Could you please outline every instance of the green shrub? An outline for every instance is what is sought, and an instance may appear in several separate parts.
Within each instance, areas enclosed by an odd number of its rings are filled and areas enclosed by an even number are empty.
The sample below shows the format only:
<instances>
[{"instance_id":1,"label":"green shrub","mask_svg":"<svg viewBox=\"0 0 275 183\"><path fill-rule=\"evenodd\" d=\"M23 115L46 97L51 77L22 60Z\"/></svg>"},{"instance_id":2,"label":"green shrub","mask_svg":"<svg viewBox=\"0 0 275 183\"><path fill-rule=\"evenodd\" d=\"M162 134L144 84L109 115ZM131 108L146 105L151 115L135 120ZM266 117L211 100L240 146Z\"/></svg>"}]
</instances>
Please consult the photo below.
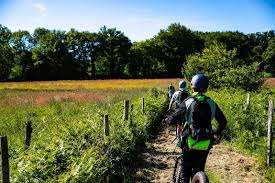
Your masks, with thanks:
<instances>
[{"instance_id":1,"label":"green shrub","mask_svg":"<svg viewBox=\"0 0 275 183\"><path fill-rule=\"evenodd\" d=\"M268 42L268 46L265 52L262 54L263 64L265 67L265 71L270 73L274 78L275 74L275 38L273 38Z\"/></svg>"},{"instance_id":2,"label":"green shrub","mask_svg":"<svg viewBox=\"0 0 275 183\"><path fill-rule=\"evenodd\" d=\"M262 85L262 81L259 73L258 72L259 65L258 63L254 63L251 65L247 66L243 66L236 68L230 68L224 71L227 73L222 79L223 85L227 87L232 87L236 86L238 88L242 88L250 91L258 89Z\"/></svg>"},{"instance_id":3,"label":"green shrub","mask_svg":"<svg viewBox=\"0 0 275 183\"><path fill-rule=\"evenodd\" d=\"M210 79L210 86L213 88L230 87L235 88L239 88L247 90L257 90L262 84L260 76L259 68L259 64L256 62L250 65L244 65L244 61L237 59L237 54L235 49L227 51L224 45L219 44L215 43L217 44L210 45L209 48L205 48L202 53L198 53L187 57L187 64L183 68L183 73L185 77L190 78L198 73L203 73L207 75Z\"/></svg>"}]
</instances>

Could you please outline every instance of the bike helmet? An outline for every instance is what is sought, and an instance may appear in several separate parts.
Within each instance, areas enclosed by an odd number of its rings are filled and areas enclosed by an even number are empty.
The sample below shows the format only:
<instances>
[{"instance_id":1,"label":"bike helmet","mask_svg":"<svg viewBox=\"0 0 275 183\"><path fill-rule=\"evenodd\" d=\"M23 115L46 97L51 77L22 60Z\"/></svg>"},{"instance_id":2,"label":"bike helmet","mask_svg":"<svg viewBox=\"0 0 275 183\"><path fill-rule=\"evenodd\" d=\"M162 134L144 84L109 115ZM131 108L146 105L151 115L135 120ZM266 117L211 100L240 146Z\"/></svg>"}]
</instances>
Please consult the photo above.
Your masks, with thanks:
<instances>
[{"instance_id":1,"label":"bike helmet","mask_svg":"<svg viewBox=\"0 0 275 183\"><path fill-rule=\"evenodd\" d=\"M184 90L186 87L186 81L185 80L181 80L179 83L179 90Z\"/></svg>"},{"instance_id":2,"label":"bike helmet","mask_svg":"<svg viewBox=\"0 0 275 183\"><path fill-rule=\"evenodd\" d=\"M209 85L209 81L207 77L203 74L198 74L194 76L193 77L191 81L191 86L195 91L199 92L203 92L207 91L207 89Z\"/></svg>"}]
</instances>

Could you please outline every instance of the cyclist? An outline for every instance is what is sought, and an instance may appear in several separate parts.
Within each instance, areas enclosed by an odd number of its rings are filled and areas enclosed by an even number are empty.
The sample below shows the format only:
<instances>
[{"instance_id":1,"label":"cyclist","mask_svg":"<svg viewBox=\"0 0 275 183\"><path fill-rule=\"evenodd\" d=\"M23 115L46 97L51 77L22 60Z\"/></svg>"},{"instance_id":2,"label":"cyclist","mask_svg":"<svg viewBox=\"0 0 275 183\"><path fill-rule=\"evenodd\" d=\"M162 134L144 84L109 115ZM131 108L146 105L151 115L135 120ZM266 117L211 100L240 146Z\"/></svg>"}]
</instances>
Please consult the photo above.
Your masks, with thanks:
<instances>
[{"instance_id":1,"label":"cyclist","mask_svg":"<svg viewBox=\"0 0 275 183\"><path fill-rule=\"evenodd\" d=\"M169 99L171 99L175 91L175 89L173 85L172 84L171 82L170 85L168 87L168 93Z\"/></svg>"},{"instance_id":2,"label":"cyclist","mask_svg":"<svg viewBox=\"0 0 275 183\"><path fill-rule=\"evenodd\" d=\"M187 89L186 86L186 82L185 80L181 80L179 83L179 90L174 93L170 101L168 110L170 111L174 102L176 105L176 110L185 98L186 99L189 95L190 97L190 94Z\"/></svg>"},{"instance_id":3,"label":"cyclist","mask_svg":"<svg viewBox=\"0 0 275 183\"><path fill-rule=\"evenodd\" d=\"M179 83L179 90L174 93L170 101L168 111L171 111L171 109L174 103L175 103L175 108L177 109L182 102L188 97L190 96L190 94L187 89L186 86L186 82L185 80L181 80ZM179 147L181 146L181 142L182 126L182 122L181 122L177 124L176 131L176 143L177 147Z\"/></svg>"},{"instance_id":4,"label":"cyclist","mask_svg":"<svg viewBox=\"0 0 275 183\"><path fill-rule=\"evenodd\" d=\"M218 123L218 127L216 133L218 139L220 139L222 133L227 123L227 121L223 113L216 103L211 99L205 95L209 84L208 78L203 74L197 74L192 78L191 85L193 95L182 102L177 110L171 115L165 118L165 122L169 124L176 122L180 120L185 120L187 123L187 127L184 132L182 149L183 157L182 171L180 179L184 183L189 183L191 177L193 177L195 173L200 171L204 171L205 167L206 160L211 146L211 140L214 134L211 125L211 121L214 117Z\"/></svg>"}]
</instances>

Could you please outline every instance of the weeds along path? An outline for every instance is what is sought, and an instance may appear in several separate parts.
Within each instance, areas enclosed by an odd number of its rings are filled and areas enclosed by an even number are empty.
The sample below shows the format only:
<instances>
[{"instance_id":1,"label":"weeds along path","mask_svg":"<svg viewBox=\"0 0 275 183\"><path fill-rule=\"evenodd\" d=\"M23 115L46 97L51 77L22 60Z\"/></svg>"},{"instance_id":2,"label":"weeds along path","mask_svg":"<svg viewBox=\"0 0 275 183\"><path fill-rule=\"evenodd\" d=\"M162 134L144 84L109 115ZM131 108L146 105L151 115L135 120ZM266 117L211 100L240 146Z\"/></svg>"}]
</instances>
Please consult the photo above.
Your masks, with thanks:
<instances>
[{"instance_id":1,"label":"weeds along path","mask_svg":"<svg viewBox=\"0 0 275 183\"><path fill-rule=\"evenodd\" d=\"M171 127L165 128L157 134L156 138L151 142L147 144L147 148L142 155L142 161L139 166L140 167L136 173L136 182L141 182L170 183L173 172L174 160L174 156L178 154L174 152L175 147L175 143L172 143L175 137L175 129ZM219 178L222 183L241 183L245 182L250 183L262 182L262 175L256 171L255 162L250 158L245 156L231 148L227 146L223 145L216 145L211 151L207 161L207 168L205 169L211 170L212 174ZM177 148L176 152L180 152L180 149Z\"/></svg>"},{"instance_id":2,"label":"weeds along path","mask_svg":"<svg viewBox=\"0 0 275 183\"><path fill-rule=\"evenodd\" d=\"M207 160L207 164L206 168L211 170L220 178L221 182L226 183L244 183L242 182L251 183L259 183L264 182L263 174L260 170L255 161L250 157L246 156L242 154L236 150L228 146L222 145L217 145L212 149L211 150Z\"/></svg>"}]
</instances>

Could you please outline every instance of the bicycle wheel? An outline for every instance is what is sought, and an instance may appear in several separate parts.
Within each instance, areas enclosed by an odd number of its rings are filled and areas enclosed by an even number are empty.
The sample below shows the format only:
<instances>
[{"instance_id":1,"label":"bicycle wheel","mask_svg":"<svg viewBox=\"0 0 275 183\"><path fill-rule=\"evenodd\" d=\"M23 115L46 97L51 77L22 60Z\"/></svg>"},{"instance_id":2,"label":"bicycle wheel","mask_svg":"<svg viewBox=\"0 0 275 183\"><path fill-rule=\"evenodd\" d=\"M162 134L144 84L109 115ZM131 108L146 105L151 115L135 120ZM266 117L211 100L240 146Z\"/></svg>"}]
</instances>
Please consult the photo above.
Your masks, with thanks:
<instances>
[{"instance_id":1,"label":"bicycle wheel","mask_svg":"<svg viewBox=\"0 0 275 183\"><path fill-rule=\"evenodd\" d=\"M194 176L192 180L192 183L209 183L209 181L207 175L203 172L197 172Z\"/></svg>"},{"instance_id":2,"label":"bicycle wheel","mask_svg":"<svg viewBox=\"0 0 275 183\"><path fill-rule=\"evenodd\" d=\"M178 156L180 157L177 157L175 164L173 175L173 183L180 183L180 180L182 172L182 156Z\"/></svg>"}]
</instances>

